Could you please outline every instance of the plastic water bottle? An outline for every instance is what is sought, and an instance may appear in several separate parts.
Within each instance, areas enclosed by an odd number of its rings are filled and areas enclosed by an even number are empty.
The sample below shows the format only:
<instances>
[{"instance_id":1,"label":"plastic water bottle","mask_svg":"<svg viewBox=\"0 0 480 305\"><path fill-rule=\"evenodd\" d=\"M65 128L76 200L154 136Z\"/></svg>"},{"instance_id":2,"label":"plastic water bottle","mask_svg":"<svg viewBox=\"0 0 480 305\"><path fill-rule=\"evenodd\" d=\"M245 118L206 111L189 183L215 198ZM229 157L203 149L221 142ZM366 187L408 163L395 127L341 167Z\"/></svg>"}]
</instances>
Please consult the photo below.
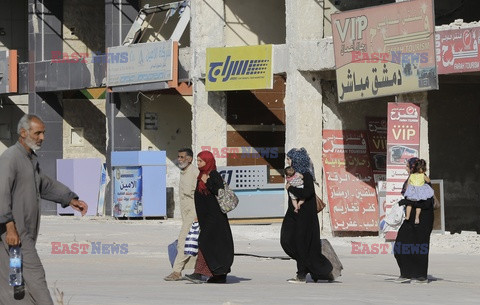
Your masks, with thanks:
<instances>
[{"instance_id":1,"label":"plastic water bottle","mask_svg":"<svg viewBox=\"0 0 480 305\"><path fill-rule=\"evenodd\" d=\"M10 259L9 278L9 282L10 286L18 286L22 285L22 261L20 247L18 246L14 246L16 247L10 247Z\"/></svg>"}]
</instances>

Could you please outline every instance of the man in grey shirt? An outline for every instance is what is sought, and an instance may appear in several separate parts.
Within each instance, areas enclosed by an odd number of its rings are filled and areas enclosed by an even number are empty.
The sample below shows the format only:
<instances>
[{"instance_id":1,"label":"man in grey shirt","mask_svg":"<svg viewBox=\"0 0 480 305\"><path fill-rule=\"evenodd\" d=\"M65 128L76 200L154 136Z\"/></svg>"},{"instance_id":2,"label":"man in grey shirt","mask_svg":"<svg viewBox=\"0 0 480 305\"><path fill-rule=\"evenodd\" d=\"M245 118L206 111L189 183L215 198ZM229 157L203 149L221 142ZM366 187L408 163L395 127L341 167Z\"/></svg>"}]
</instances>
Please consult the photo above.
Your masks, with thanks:
<instances>
[{"instance_id":1,"label":"man in grey shirt","mask_svg":"<svg viewBox=\"0 0 480 305\"><path fill-rule=\"evenodd\" d=\"M59 182L43 174L39 166L35 152L41 147L45 133L45 125L38 116L25 114L19 121L17 131L19 135L18 142L6 150L0 157L0 293L0 304L14 305L19 304L31 304L54 305L46 282L45 273L35 247L40 223L40 200L44 199L58 202L64 207L70 206L74 209L81 212L82 216L87 212L88 207L85 202L78 200L78 196L67 187ZM8 285L9 277L9 246L21 246L23 269L23 277L25 289L24 298L18 299L18 294L14 299L14 289Z\"/></svg>"}]
</instances>

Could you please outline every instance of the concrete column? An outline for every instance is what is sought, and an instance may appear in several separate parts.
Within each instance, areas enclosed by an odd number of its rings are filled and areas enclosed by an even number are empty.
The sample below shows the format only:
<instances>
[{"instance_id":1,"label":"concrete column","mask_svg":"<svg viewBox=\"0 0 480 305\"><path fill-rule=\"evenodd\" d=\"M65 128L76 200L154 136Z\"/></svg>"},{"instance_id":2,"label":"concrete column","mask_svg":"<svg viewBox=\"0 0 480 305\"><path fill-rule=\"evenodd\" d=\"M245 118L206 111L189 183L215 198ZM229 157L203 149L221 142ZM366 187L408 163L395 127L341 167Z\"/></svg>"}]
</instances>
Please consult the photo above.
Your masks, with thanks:
<instances>
[{"instance_id":1,"label":"concrete column","mask_svg":"<svg viewBox=\"0 0 480 305\"><path fill-rule=\"evenodd\" d=\"M324 58L328 58L327 54L321 54L322 48L317 47L323 36L323 20L324 8L319 1L303 0L286 0L286 41L289 57L289 61L287 69L287 78L285 104L286 118L286 152L292 148L306 147L315 166L316 178L320 186L316 188L316 193L321 197L327 197L323 195L322 152L322 117L323 113L322 106L322 94L319 72L298 71L304 67L314 67L318 65L310 65L309 62L320 61ZM321 225L323 231L330 231L330 222L328 216ZM304 49L316 50L307 56ZM323 212L327 217L328 211Z\"/></svg>"},{"instance_id":2,"label":"concrete column","mask_svg":"<svg viewBox=\"0 0 480 305\"><path fill-rule=\"evenodd\" d=\"M106 111L107 131L106 158L107 170L112 178L111 165L111 151L141 150L140 125L140 103L137 99L137 95L133 93L127 94L111 93L107 92L106 97ZM121 45L132 23L136 18L138 11L138 1L112 0L105 0L105 48ZM113 190L110 182L107 184L105 204L105 215L111 215L111 211L113 196Z\"/></svg>"},{"instance_id":3,"label":"concrete column","mask_svg":"<svg viewBox=\"0 0 480 305\"><path fill-rule=\"evenodd\" d=\"M402 94L399 95L397 101L400 102L407 102L416 103L420 105L421 114L420 131L420 148L419 157L423 159L427 162L427 170L430 163L429 160L429 150L428 127L428 106L427 91L423 92ZM397 3L406 1L408 0L396 0Z\"/></svg>"},{"instance_id":4,"label":"concrete column","mask_svg":"<svg viewBox=\"0 0 480 305\"><path fill-rule=\"evenodd\" d=\"M37 87L42 86L41 75L36 75L36 67L42 63L32 64L35 62L51 59L51 52L57 50L61 50L62 40L58 33L61 32L61 20L63 4L51 0L40 1L28 0L28 38L29 62L33 63L29 65L28 74L29 85L28 104L28 113L37 115L41 117L46 125L47 135L41 149L37 152L39 159L40 166L45 173L52 178L56 178L56 159L63 159L63 109L61 105L62 94L52 93L36 93ZM42 200L41 207L41 213L44 214L56 215L57 204L53 202Z\"/></svg>"},{"instance_id":5,"label":"concrete column","mask_svg":"<svg viewBox=\"0 0 480 305\"><path fill-rule=\"evenodd\" d=\"M224 2L221 0L193 0L191 3L192 14L190 26L191 30L190 35L191 39L192 59L191 75L193 82L193 95L194 97L192 109L192 148L195 154L201 151L201 146L208 145L208 146L221 148L227 146L226 139L227 130L226 127L226 100L224 92L207 92L205 89L205 75L202 75L202 67L204 67L206 62L206 47L224 47L224 29L225 25L224 14ZM218 165L226 165L226 159L222 158L216 160Z\"/></svg>"}]
</instances>

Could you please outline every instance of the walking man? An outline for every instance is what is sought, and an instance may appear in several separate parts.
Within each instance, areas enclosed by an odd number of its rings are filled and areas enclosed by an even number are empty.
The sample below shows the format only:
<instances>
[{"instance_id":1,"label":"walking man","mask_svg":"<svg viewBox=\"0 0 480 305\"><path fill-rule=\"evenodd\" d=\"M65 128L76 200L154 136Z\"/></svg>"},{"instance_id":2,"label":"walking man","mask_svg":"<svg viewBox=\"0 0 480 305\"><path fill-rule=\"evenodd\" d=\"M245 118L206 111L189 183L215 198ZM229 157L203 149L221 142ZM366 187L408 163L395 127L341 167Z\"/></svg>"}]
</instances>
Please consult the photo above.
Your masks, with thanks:
<instances>
[{"instance_id":1,"label":"walking man","mask_svg":"<svg viewBox=\"0 0 480 305\"><path fill-rule=\"evenodd\" d=\"M45 134L45 126L43 122L38 116L25 114L20 120L17 129L19 136L18 142L6 150L0 157L0 294L0 304L16 305L21 304L53 305L45 276L45 272L35 247L39 229L40 219L40 200L42 199L58 202L64 207L70 206L81 213L83 217L87 211L88 207L86 203L78 199L77 195L64 185L43 174L40 168L35 151L41 148ZM20 245L23 259L23 278L25 293L23 297L14 296L14 289L8 285L9 275L9 247Z\"/></svg>"},{"instance_id":2,"label":"walking man","mask_svg":"<svg viewBox=\"0 0 480 305\"><path fill-rule=\"evenodd\" d=\"M183 148L178 151L177 161L181 170L180 175L179 192L182 221L182 226L178 237L177 254L173 267L173 272L163 279L166 281L177 281L183 279L181 273L183 269L193 269L196 262L196 256L184 255L185 240L193 221L196 220L196 214L194 200L194 195L199 172L197 168L192 165L193 157L193 151L189 148Z\"/></svg>"}]
</instances>

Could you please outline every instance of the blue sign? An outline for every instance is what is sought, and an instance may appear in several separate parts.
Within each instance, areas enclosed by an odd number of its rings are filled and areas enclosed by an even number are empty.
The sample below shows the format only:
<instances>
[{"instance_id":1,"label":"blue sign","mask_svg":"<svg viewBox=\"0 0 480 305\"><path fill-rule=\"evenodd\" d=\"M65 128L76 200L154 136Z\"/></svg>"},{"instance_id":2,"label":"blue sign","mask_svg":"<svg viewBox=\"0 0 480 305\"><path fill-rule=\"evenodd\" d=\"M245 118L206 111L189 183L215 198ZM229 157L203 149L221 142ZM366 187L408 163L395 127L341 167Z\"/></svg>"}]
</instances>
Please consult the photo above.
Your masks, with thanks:
<instances>
[{"instance_id":1,"label":"blue sign","mask_svg":"<svg viewBox=\"0 0 480 305\"><path fill-rule=\"evenodd\" d=\"M143 217L142 191L142 167L117 167L114 171L114 186L113 211L114 217Z\"/></svg>"},{"instance_id":2,"label":"blue sign","mask_svg":"<svg viewBox=\"0 0 480 305\"><path fill-rule=\"evenodd\" d=\"M121 54L117 57L111 56L107 63L107 86L110 87L135 84L144 83L166 81L172 80L173 70L173 40L157 42L140 43L127 46L109 47L107 54Z\"/></svg>"}]
</instances>

